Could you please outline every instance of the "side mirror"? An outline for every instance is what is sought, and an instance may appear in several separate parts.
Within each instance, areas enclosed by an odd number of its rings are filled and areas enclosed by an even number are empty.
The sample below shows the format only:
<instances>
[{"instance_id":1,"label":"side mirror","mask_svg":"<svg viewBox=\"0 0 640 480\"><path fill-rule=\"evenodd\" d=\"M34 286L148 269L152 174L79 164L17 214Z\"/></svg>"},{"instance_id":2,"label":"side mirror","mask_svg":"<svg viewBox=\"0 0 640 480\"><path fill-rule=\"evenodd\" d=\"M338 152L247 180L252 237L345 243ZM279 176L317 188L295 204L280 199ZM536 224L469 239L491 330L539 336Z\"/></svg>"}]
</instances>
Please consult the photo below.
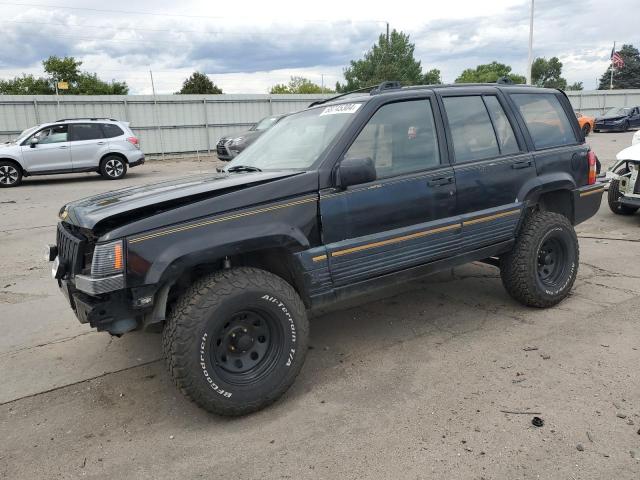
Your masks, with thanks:
<instances>
[{"instance_id":1,"label":"side mirror","mask_svg":"<svg viewBox=\"0 0 640 480\"><path fill-rule=\"evenodd\" d=\"M32 137L31 139L30 137L29 143L31 148L35 148L38 143L39 143L39 139L36 137Z\"/></svg>"},{"instance_id":2,"label":"side mirror","mask_svg":"<svg viewBox=\"0 0 640 480\"><path fill-rule=\"evenodd\" d=\"M343 188L345 188L351 185L356 185L370 182L376 180L377 176L376 170L372 158L366 157L364 158L353 158L343 159L338 168L337 173L337 185Z\"/></svg>"}]
</instances>

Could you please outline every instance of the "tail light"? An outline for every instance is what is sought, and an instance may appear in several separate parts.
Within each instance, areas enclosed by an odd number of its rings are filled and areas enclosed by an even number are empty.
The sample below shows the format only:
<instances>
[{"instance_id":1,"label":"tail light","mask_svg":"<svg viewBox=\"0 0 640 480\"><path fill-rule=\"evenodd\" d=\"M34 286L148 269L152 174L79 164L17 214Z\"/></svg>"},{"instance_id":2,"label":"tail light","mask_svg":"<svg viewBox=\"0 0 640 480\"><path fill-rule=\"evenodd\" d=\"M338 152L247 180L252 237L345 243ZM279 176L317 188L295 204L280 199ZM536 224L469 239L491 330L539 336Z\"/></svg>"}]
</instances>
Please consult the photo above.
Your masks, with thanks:
<instances>
[{"instance_id":1,"label":"tail light","mask_svg":"<svg viewBox=\"0 0 640 480\"><path fill-rule=\"evenodd\" d=\"M139 149L140 148L139 141L137 137L128 137L126 140L137 148Z\"/></svg>"},{"instance_id":2,"label":"tail light","mask_svg":"<svg viewBox=\"0 0 640 480\"><path fill-rule=\"evenodd\" d=\"M596 156L594 152L590 150L587 155L588 165L588 184L590 185L595 184L596 180L597 171L597 165Z\"/></svg>"}]
</instances>

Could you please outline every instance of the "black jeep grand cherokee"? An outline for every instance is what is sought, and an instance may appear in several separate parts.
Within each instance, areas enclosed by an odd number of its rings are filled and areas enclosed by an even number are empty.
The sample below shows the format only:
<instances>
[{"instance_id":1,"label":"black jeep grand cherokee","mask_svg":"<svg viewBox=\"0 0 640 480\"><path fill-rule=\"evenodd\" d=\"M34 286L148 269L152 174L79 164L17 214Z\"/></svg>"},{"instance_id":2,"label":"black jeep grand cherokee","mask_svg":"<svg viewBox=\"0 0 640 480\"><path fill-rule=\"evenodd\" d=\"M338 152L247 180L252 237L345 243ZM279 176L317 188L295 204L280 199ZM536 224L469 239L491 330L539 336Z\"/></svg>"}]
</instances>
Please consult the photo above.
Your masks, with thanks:
<instances>
[{"instance_id":1,"label":"black jeep grand cherokee","mask_svg":"<svg viewBox=\"0 0 640 480\"><path fill-rule=\"evenodd\" d=\"M49 249L54 275L80 321L118 336L133 329L163 327L163 343L169 369L180 389L203 408L224 415L246 414L271 404L287 390L301 368L308 346L307 310L355 294L479 259L499 266L506 291L525 306L548 307L559 303L571 290L578 270L578 242L573 226L596 214L604 187L596 182L596 157L585 143L567 97L558 90L492 84L402 88L388 82L365 94L335 98L284 118L219 173L115 191L71 203L61 208L57 244Z\"/></svg>"}]
</instances>

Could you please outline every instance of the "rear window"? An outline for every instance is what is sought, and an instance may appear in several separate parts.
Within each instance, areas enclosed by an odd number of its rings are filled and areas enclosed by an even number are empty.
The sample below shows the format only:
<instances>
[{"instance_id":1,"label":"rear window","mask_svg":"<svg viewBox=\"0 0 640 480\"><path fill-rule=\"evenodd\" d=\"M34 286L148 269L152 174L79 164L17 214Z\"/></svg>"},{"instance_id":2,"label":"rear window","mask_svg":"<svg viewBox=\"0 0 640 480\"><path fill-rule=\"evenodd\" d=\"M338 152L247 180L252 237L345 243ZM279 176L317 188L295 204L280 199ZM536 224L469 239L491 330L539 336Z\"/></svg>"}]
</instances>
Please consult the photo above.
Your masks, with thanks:
<instances>
[{"instance_id":1,"label":"rear window","mask_svg":"<svg viewBox=\"0 0 640 480\"><path fill-rule=\"evenodd\" d=\"M119 126L112 124L101 124L105 139L106 138L111 138L123 135L124 132L122 130Z\"/></svg>"},{"instance_id":2,"label":"rear window","mask_svg":"<svg viewBox=\"0 0 640 480\"><path fill-rule=\"evenodd\" d=\"M99 139L104 138L99 124L95 123L88 124L71 124L71 141L78 141Z\"/></svg>"},{"instance_id":3,"label":"rear window","mask_svg":"<svg viewBox=\"0 0 640 480\"><path fill-rule=\"evenodd\" d=\"M521 94L511 94L511 97L518 108L526 124L536 149L541 149L576 144L576 138L571 124L556 95L552 94Z\"/></svg>"}]
</instances>

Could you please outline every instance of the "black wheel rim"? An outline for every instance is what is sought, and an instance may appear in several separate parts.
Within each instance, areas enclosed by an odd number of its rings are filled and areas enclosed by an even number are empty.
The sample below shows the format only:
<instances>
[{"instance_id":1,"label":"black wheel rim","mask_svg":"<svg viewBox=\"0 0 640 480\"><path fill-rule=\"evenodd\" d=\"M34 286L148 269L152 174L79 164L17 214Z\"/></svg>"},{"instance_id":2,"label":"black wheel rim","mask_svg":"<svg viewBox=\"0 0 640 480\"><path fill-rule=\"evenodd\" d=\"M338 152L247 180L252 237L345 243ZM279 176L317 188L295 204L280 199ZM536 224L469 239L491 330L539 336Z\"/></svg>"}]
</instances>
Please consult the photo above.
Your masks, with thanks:
<instances>
[{"instance_id":1,"label":"black wheel rim","mask_svg":"<svg viewBox=\"0 0 640 480\"><path fill-rule=\"evenodd\" d=\"M566 245L559 237L549 237L543 242L538 251L537 264L538 278L543 285L548 286L557 286L565 276L567 259L568 254Z\"/></svg>"},{"instance_id":2,"label":"black wheel rim","mask_svg":"<svg viewBox=\"0 0 640 480\"><path fill-rule=\"evenodd\" d=\"M254 382L269 374L281 356L283 334L282 329L274 317L266 311L255 309L247 309L235 313L219 325L211 339L210 360L217 374L225 381L232 384L244 384Z\"/></svg>"}]
</instances>

